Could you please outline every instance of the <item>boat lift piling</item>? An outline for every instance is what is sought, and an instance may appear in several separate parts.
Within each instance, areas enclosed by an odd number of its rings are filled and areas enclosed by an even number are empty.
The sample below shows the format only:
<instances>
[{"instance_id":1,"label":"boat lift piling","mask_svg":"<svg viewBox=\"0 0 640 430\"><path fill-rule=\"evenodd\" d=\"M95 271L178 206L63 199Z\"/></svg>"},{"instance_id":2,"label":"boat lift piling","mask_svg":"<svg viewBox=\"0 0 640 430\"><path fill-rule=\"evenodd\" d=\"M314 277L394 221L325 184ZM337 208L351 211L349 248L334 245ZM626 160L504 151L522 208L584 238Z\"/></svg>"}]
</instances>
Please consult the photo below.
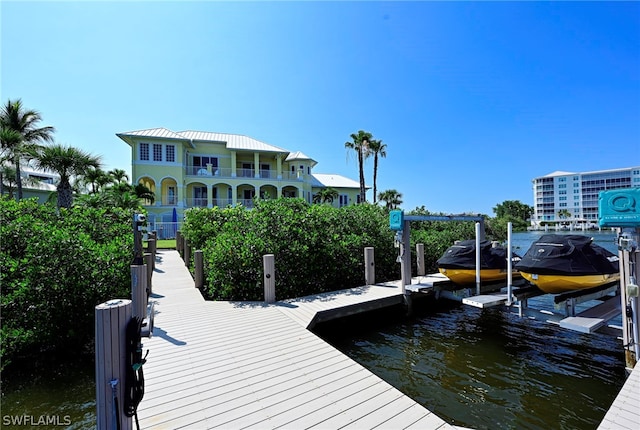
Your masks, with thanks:
<instances>
[{"instance_id":1,"label":"boat lift piling","mask_svg":"<svg viewBox=\"0 0 640 430\"><path fill-rule=\"evenodd\" d=\"M477 242L485 239L484 217L480 216L454 215L411 215L405 216L403 210L391 210L389 216L389 225L391 230L395 232L395 240L399 248L399 255L397 260L401 265L401 289L407 309L407 314L411 316L412 308L411 291L407 291L406 285L411 285L411 260L410 237L410 221L476 221L476 232ZM477 289L480 290L479 268L478 267L477 278Z\"/></svg>"}]
</instances>

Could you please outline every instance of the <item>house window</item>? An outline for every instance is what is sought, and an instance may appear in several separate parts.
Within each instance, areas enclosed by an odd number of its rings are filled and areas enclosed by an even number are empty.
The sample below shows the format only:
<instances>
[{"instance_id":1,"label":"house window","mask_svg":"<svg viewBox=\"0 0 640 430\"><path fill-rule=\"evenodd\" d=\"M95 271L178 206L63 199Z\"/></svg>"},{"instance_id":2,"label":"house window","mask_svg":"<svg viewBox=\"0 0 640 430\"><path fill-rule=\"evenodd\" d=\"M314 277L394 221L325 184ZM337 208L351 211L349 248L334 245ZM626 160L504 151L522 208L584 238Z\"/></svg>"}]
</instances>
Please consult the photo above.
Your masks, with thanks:
<instances>
[{"instance_id":1,"label":"house window","mask_svg":"<svg viewBox=\"0 0 640 430\"><path fill-rule=\"evenodd\" d=\"M340 194L342 195L339 195L339 207L342 207L348 205L348 195L344 194Z\"/></svg>"},{"instance_id":2,"label":"house window","mask_svg":"<svg viewBox=\"0 0 640 430\"><path fill-rule=\"evenodd\" d=\"M153 144L153 161L160 162L162 161L162 145L160 144Z\"/></svg>"},{"instance_id":3,"label":"house window","mask_svg":"<svg viewBox=\"0 0 640 430\"><path fill-rule=\"evenodd\" d=\"M212 174L216 173L218 166L218 158L210 156L193 156L193 174L208 174L207 166L211 163L212 169Z\"/></svg>"},{"instance_id":4,"label":"house window","mask_svg":"<svg viewBox=\"0 0 640 430\"><path fill-rule=\"evenodd\" d=\"M252 177L253 175L253 163L242 163L241 172L241 176L244 177Z\"/></svg>"},{"instance_id":5,"label":"house window","mask_svg":"<svg viewBox=\"0 0 640 430\"><path fill-rule=\"evenodd\" d=\"M175 162L175 146L173 145L166 145L165 148L165 158L167 162Z\"/></svg>"},{"instance_id":6,"label":"house window","mask_svg":"<svg viewBox=\"0 0 640 430\"><path fill-rule=\"evenodd\" d=\"M260 169L260 177L263 178L270 178L270 165L268 164L261 164Z\"/></svg>"},{"instance_id":7,"label":"house window","mask_svg":"<svg viewBox=\"0 0 640 430\"><path fill-rule=\"evenodd\" d=\"M149 144L147 143L141 143L140 146L140 160L144 161L148 161L149 159Z\"/></svg>"},{"instance_id":8,"label":"house window","mask_svg":"<svg viewBox=\"0 0 640 430\"><path fill-rule=\"evenodd\" d=\"M177 203L176 198L176 190L174 186L169 186L167 190L167 204L170 205L174 205Z\"/></svg>"}]
</instances>

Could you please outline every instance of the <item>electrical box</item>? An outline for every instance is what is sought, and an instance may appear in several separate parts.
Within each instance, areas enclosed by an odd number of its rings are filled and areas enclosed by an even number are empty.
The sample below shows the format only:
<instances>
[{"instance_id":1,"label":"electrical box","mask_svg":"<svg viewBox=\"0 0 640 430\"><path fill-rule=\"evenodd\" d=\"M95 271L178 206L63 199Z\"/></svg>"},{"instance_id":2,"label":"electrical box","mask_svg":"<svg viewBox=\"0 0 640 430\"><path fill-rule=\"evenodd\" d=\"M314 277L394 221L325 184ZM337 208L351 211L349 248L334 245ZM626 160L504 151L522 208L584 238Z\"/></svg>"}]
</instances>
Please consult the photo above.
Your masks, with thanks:
<instances>
[{"instance_id":1,"label":"electrical box","mask_svg":"<svg viewBox=\"0 0 640 430\"><path fill-rule=\"evenodd\" d=\"M602 227L640 227L640 187L630 188L603 191L599 193L599 225Z\"/></svg>"},{"instance_id":2,"label":"electrical box","mask_svg":"<svg viewBox=\"0 0 640 430\"><path fill-rule=\"evenodd\" d=\"M404 212L401 210L391 210L389 216L389 221L390 229L394 231L399 231L403 230L404 224Z\"/></svg>"}]
</instances>

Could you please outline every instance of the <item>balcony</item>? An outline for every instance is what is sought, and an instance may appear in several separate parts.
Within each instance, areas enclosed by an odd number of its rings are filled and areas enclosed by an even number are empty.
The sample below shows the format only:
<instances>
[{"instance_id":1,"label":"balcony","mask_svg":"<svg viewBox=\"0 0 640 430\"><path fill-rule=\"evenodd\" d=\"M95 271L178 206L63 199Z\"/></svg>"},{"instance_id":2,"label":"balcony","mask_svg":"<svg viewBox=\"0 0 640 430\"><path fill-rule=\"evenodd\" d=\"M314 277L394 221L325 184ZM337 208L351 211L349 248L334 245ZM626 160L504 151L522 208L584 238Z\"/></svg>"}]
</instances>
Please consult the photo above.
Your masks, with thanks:
<instances>
[{"instance_id":1,"label":"balcony","mask_svg":"<svg viewBox=\"0 0 640 430\"><path fill-rule=\"evenodd\" d=\"M256 178L255 173L255 169L251 169L235 168L236 178L245 178L271 180L282 180L289 181L304 180L309 176L302 172L296 171L297 172L285 171L282 172L282 179L277 179L277 172L273 170L261 169L258 172L260 177ZM206 167L198 166L185 166L185 175L191 177L212 178L233 178L231 168L212 167L210 172Z\"/></svg>"}]
</instances>

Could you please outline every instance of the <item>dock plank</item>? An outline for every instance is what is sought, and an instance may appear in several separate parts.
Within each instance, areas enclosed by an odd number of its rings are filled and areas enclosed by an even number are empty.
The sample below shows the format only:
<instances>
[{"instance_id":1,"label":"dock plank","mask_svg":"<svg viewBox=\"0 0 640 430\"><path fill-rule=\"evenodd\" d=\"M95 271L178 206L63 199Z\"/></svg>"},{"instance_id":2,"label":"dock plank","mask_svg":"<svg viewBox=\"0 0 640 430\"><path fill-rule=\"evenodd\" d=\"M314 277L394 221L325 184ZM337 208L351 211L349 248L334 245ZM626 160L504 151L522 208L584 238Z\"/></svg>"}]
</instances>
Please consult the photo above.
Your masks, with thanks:
<instances>
[{"instance_id":1,"label":"dock plank","mask_svg":"<svg viewBox=\"0 0 640 430\"><path fill-rule=\"evenodd\" d=\"M205 302L195 287L188 271L175 252L161 250L161 259L157 264L153 279L156 310L154 336L142 342L150 352L145 366L146 392L138 411L141 428L297 428L354 422L367 418L372 427L385 422L406 410L411 412L405 419L396 418L396 422L407 424L424 420L432 426L422 428L453 428L440 419L431 424L432 413L329 345L306 328L319 312L344 312L352 306L375 306L376 301L399 295L399 288L392 286L368 286L272 304L236 302ZM370 421L372 413L377 419Z\"/></svg>"}]
</instances>

